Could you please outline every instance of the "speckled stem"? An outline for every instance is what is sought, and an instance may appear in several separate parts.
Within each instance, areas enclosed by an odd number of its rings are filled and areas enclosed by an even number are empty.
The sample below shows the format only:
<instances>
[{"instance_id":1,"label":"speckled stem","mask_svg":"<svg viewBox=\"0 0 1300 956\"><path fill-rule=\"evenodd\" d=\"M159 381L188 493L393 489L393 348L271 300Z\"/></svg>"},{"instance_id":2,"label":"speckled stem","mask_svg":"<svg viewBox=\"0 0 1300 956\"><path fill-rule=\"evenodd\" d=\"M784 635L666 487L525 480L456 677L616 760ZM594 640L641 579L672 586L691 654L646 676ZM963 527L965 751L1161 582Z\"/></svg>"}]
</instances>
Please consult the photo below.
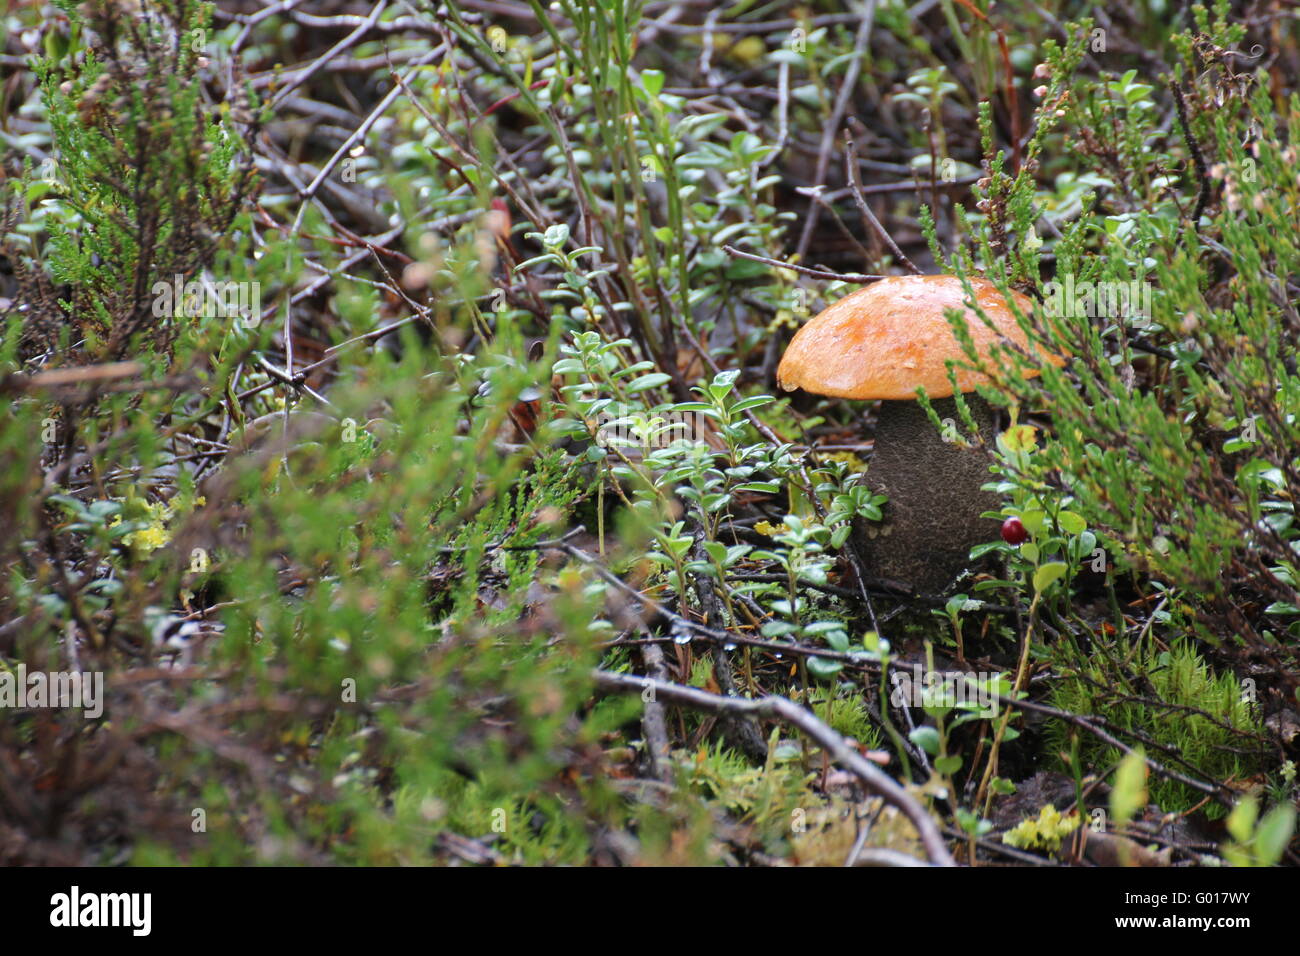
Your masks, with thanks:
<instances>
[{"instance_id":1,"label":"speckled stem","mask_svg":"<svg viewBox=\"0 0 1300 956\"><path fill-rule=\"evenodd\" d=\"M980 518L981 512L998 509L1000 502L997 494L981 490L980 485L992 480L987 452L944 440L916 401L882 401L875 434L875 449L867 470L867 485L889 497L881 523L856 518L851 543L862 557L868 574L876 578L905 583L921 593L941 594L968 563L969 551L974 545L997 539L998 522ZM992 444L996 434L995 412L982 398L972 392L964 398L985 442ZM941 421L950 420L958 434L964 432L953 398L931 400Z\"/></svg>"}]
</instances>

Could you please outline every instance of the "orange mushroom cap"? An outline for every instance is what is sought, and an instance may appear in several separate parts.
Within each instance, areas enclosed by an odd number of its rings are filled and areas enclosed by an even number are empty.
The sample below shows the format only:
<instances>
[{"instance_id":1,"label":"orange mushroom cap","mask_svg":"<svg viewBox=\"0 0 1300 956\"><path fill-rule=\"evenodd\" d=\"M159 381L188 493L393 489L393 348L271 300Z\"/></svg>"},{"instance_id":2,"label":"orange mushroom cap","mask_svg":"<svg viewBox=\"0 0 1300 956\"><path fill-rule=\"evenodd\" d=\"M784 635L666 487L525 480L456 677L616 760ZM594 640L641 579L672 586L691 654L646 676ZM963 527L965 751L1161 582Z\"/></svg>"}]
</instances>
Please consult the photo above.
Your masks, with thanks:
<instances>
[{"instance_id":1,"label":"orange mushroom cap","mask_svg":"<svg viewBox=\"0 0 1300 956\"><path fill-rule=\"evenodd\" d=\"M888 277L840 299L797 330L778 367L778 384L786 391L802 388L816 394L860 400L914 400L916 389L923 386L931 398L949 397L954 392L945 367L946 360L968 361L944 314L949 309L961 309L979 355L986 358L1003 336L1029 352L1028 341L1005 298L991 281L974 277L970 281L978 303L995 328L990 329L968 305L961 280L951 275ZM958 366L955 371L959 389L966 393L990 379L984 375ZM1028 316L1034 305L1025 295L1012 293L1021 311ZM1037 353L1058 367L1065 363L1059 356ZM1029 369L1024 374L1034 376L1039 372Z\"/></svg>"}]
</instances>

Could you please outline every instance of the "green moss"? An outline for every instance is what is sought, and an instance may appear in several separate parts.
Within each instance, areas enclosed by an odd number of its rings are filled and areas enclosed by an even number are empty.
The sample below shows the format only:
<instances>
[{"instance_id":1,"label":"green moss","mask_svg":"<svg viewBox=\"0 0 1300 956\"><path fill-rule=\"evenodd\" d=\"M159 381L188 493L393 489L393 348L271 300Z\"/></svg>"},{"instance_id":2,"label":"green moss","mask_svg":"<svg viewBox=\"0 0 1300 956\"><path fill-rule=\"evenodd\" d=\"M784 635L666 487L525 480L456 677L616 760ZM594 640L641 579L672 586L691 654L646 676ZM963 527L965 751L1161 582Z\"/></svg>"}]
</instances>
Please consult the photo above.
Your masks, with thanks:
<instances>
[{"instance_id":1,"label":"green moss","mask_svg":"<svg viewBox=\"0 0 1300 956\"><path fill-rule=\"evenodd\" d=\"M1083 662L1058 655L1060 670L1068 676L1053 686L1051 705L1074 713L1099 715L1126 732L1141 733L1156 743L1170 747L1188 766L1178 766L1167 754L1152 752L1153 758L1172 769L1212 781L1239 780L1257 774L1264 763L1253 736L1261 731L1252 704L1243 698L1241 686L1231 674L1216 675L1188 641L1179 640L1167 651L1153 649L1137 656L1129 671L1121 673L1112 657L1096 653ZM1185 811L1205 799L1203 793L1153 773L1149 781L1151 799L1166 812ZM1119 750L1083 733L1079 741L1079 757L1086 768L1105 768L1117 764L1123 755ZM1048 730L1048 751L1057 754L1070 751L1071 727L1053 721ZM1210 803L1205 810L1211 817L1222 816L1222 808Z\"/></svg>"},{"instance_id":2,"label":"green moss","mask_svg":"<svg viewBox=\"0 0 1300 956\"><path fill-rule=\"evenodd\" d=\"M873 749L879 748L882 744L881 733L870 719L866 700L856 691L852 697L824 699L814 702L813 709L816 715L840 734L855 739L861 744Z\"/></svg>"}]
</instances>

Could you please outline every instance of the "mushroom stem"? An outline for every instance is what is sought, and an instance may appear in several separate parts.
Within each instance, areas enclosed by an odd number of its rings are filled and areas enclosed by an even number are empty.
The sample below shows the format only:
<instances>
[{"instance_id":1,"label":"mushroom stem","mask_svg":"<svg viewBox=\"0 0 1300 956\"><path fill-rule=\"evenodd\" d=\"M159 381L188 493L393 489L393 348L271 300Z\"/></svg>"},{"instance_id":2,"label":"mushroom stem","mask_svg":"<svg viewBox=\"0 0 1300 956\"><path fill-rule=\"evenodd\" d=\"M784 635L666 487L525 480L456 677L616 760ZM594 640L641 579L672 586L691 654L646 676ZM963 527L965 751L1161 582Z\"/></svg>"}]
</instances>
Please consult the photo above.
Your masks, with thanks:
<instances>
[{"instance_id":1,"label":"mushroom stem","mask_svg":"<svg viewBox=\"0 0 1300 956\"><path fill-rule=\"evenodd\" d=\"M880 579L902 582L923 593L942 593L967 564L971 547L997 538L998 522L980 517L982 512L997 509L1001 503L995 493L981 490L981 485L991 480L986 453L943 437L917 401L883 401L878 416L873 454L865 478L870 489L889 496L881 523L856 517L851 542L863 559L868 573ZM964 398L985 442L992 444L996 432L995 411L975 392ZM964 431L953 397L930 401L939 418L959 434Z\"/></svg>"}]
</instances>

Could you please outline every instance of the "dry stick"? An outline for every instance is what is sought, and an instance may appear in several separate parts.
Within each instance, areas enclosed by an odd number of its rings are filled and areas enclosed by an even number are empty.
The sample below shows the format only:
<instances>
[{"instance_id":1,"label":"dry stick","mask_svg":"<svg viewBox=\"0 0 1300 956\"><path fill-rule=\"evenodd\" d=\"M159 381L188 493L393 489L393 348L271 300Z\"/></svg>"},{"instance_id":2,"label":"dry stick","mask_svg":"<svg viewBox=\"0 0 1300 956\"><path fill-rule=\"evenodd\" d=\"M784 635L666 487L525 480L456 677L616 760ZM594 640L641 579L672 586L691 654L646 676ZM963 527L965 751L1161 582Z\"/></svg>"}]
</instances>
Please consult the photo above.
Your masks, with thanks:
<instances>
[{"instance_id":1,"label":"dry stick","mask_svg":"<svg viewBox=\"0 0 1300 956\"><path fill-rule=\"evenodd\" d=\"M987 800L982 814L987 817L994 794L988 788L998 765L999 754L1011 717L1011 711L1009 707L999 723L991 745L987 764L972 805L977 806L984 800L987 791ZM1012 697L1019 693L1024 683L1028 671L1030 651L1035 633L1039 626L1039 604L1042 592L1036 591L1029 610L1030 622L1023 638L1023 644L1014 682L1011 689ZM970 862L974 863L974 850L972 846Z\"/></svg>"},{"instance_id":2,"label":"dry stick","mask_svg":"<svg viewBox=\"0 0 1300 956\"><path fill-rule=\"evenodd\" d=\"M875 848L863 849L859 847L845 866L884 867L925 867L926 864L902 852L886 848ZM868 831L864 830L862 838L864 841Z\"/></svg>"},{"instance_id":3,"label":"dry stick","mask_svg":"<svg viewBox=\"0 0 1300 956\"><path fill-rule=\"evenodd\" d=\"M1092 721L1105 719L1081 715L1025 700L1014 700L993 695L993 700L996 705L1005 704L1020 709L1044 714L1064 721L1080 728L1127 755L1139 753ZM1223 806L1231 808L1233 804L1232 793L1227 787L1213 785L1172 770L1150 757L1143 754L1144 763L1154 772L1170 780L1175 781L1212 797Z\"/></svg>"},{"instance_id":4,"label":"dry stick","mask_svg":"<svg viewBox=\"0 0 1300 956\"><path fill-rule=\"evenodd\" d=\"M825 197L824 193L818 192L815 197L820 204L831 217L835 225L846 239L857 251L864 262L870 263L876 261L878 257L865 247L844 221L835 208Z\"/></svg>"},{"instance_id":5,"label":"dry stick","mask_svg":"<svg viewBox=\"0 0 1300 956\"><path fill-rule=\"evenodd\" d=\"M448 830L442 830L435 839L439 848L454 855L465 862L475 865L506 865L510 862L498 851L471 838L460 835Z\"/></svg>"},{"instance_id":6,"label":"dry stick","mask_svg":"<svg viewBox=\"0 0 1300 956\"><path fill-rule=\"evenodd\" d=\"M789 138L789 63L783 60L779 66L778 89L778 139L773 150L769 156L756 165L759 170L765 169L776 161L784 151Z\"/></svg>"},{"instance_id":7,"label":"dry stick","mask_svg":"<svg viewBox=\"0 0 1300 956\"><path fill-rule=\"evenodd\" d=\"M870 275L858 273L837 273L805 267L742 251L730 245L724 244L722 248L727 253L732 256L766 264L778 268L787 269L816 278L845 281L865 284L883 279L888 277L881 275Z\"/></svg>"},{"instance_id":8,"label":"dry stick","mask_svg":"<svg viewBox=\"0 0 1300 956\"><path fill-rule=\"evenodd\" d=\"M730 643L741 644L779 654L787 653L800 656L811 656L853 664L864 664L865 654L829 650L792 643L783 643L716 629L673 612L655 599L641 593L604 567L598 559L570 544L564 539L518 546L499 546L494 550L560 550L589 567L601 578L626 595L639 602L648 610L664 617L676 626L693 631L723 645ZM443 554L465 549L441 548ZM580 527L570 533L569 537L584 529Z\"/></svg>"},{"instance_id":9,"label":"dry stick","mask_svg":"<svg viewBox=\"0 0 1300 956\"><path fill-rule=\"evenodd\" d=\"M318 16L295 9L288 12L290 17L303 26L313 29L341 29L363 23L367 19L359 15ZM373 25L374 32L386 34L416 31L428 34L435 34L438 25L418 16L404 16ZM401 4L409 9L409 4Z\"/></svg>"},{"instance_id":10,"label":"dry stick","mask_svg":"<svg viewBox=\"0 0 1300 956\"><path fill-rule=\"evenodd\" d=\"M921 270L904 254L871 210L864 197L858 180L856 147L853 139L846 134L846 150L845 167L850 189L856 205L864 219L877 234L898 260L914 274L920 274Z\"/></svg>"},{"instance_id":11,"label":"dry stick","mask_svg":"<svg viewBox=\"0 0 1300 956\"><path fill-rule=\"evenodd\" d=\"M1185 89L1180 79L1169 84L1174 96L1176 109L1183 135L1197 173L1200 186L1196 205L1191 216L1191 223L1194 230L1199 232L1199 221L1210 197L1211 183L1206 164L1198 143L1194 138L1190 129L1185 96Z\"/></svg>"},{"instance_id":12,"label":"dry stick","mask_svg":"<svg viewBox=\"0 0 1300 956\"><path fill-rule=\"evenodd\" d=\"M865 195L871 195L894 192L919 192L927 187L922 183L914 180L875 184L860 186L860 191ZM935 184L939 190L944 191L974 184L980 179L980 175L970 174L949 181L941 181ZM819 195L825 203L830 203L851 194L851 190L846 187L841 189L822 191Z\"/></svg>"},{"instance_id":13,"label":"dry stick","mask_svg":"<svg viewBox=\"0 0 1300 956\"><path fill-rule=\"evenodd\" d=\"M239 23L244 26L229 49L231 53L237 53L243 46L255 26L259 23L269 18L292 8L297 4L300 0L282 0L282 2L266 7L254 14L247 14L231 13L218 9L213 10L215 17Z\"/></svg>"},{"instance_id":14,"label":"dry stick","mask_svg":"<svg viewBox=\"0 0 1300 956\"><path fill-rule=\"evenodd\" d=\"M644 47L654 42L657 38L659 32L671 26L681 17L685 10L686 4L680 2L674 4L664 13L656 19L650 20L640 31L638 35L638 45Z\"/></svg>"},{"instance_id":15,"label":"dry stick","mask_svg":"<svg viewBox=\"0 0 1300 956\"><path fill-rule=\"evenodd\" d=\"M331 48L316 58L304 68L284 78L284 84L272 99L270 105L273 109L296 89L305 83L330 61L361 41L362 37L377 23L387 6L387 0L379 0L368 18L362 20L350 34L340 40Z\"/></svg>"},{"instance_id":16,"label":"dry stick","mask_svg":"<svg viewBox=\"0 0 1300 956\"><path fill-rule=\"evenodd\" d=\"M107 363L46 370L27 376L14 375L6 379L27 388L51 388L132 377L141 376L144 371L143 364L133 361L122 361Z\"/></svg>"},{"instance_id":17,"label":"dry stick","mask_svg":"<svg viewBox=\"0 0 1300 956\"><path fill-rule=\"evenodd\" d=\"M671 782L672 774L665 712L661 703L653 699L646 702L642 721L651 773L658 781ZM668 674L662 649L657 643L642 646L641 657L647 673L656 681L667 681Z\"/></svg>"},{"instance_id":18,"label":"dry stick","mask_svg":"<svg viewBox=\"0 0 1300 956\"><path fill-rule=\"evenodd\" d=\"M845 115L860 73L862 60L865 56L874 20L875 0L868 0L855 39L854 55L849 63L821 142L814 180L815 186L819 187L824 185L836 133ZM804 259L819 219L820 207L815 201L810 208L798 246L796 258Z\"/></svg>"},{"instance_id":19,"label":"dry stick","mask_svg":"<svg viewBox=\"0 0 1300 956\"><path fill-rule=\"evenodd\" d=\"M1008 845L983 838L974 838L974 842L978 848L1027 864L1037 867L1050 868L1061 868L1063 864L1037 855L1016 849ZM953 839L968 840L970 835L945 826L942 831Z\"/></svg>"},{"instance_id":20,"label":"dry stick","mask_svg":"<svg viewBox=\"0 0 1300 956\"><path fill-rule=\"evenodd\" d=\"M381 118L388 108L405 89L404 82L393 73L395 83L357 129L340 146L327 162L323 165L314 179L304 190L300 190L300 198L307 199L312 198L335 167L357 143L363 140L373 125ZM411 63L407 75L413 75L423 66L446 52L445 45L434 49ZM291 229L294 234L299 231L306 206L305 202L300 208Z\"/></svg>"},{"instance_id":21,"label":"dry stick","mask_svg":"<svg viewBox=\"0 0 1300 956\"><path fill-rule=\"evenodd\" d=\"M391 75L396 85L393 91L405 91L411 103L456 153L471 166L482 168L481 160L451 134L447 128L420 100L408 87L406 78L394 72ZM540 228L552 221L543 208L535 207L522 197L503 173L494 166L488 166L485 171L493 177L498 186L505 192L520 210ZM417 71L413 69L406 72L408 77Z\"/></svg>"},{"instance_id":22,"label":"dry stick","mask_svg":"<svg viewBox=\"0 0 1300 956\"><path fill-rule=\"evenodd\" d=\"M848 24L861 21L859 14L830 14L806 18L745 22L727 22L714 24L713 31L719 33L762 34L788 31L800 27L804 28ZM656 24L665 32L669 33L690 35L704 32L706 28L702 25L669 23L660 22Z\"/></svg>"},{"instance_id":23,"label":"dry stick","mask_svg":"<svg viewBox=\"0 0 1300 956\"><path fill-rule=\"evenodd\" d=\"M654 331L648 310L640 301L633 304L638 316L627 323L627 332L647 354L653 358L661 368L667 368L674 381L674 390L683 395L687 388L677 363L666 354ZM574 195L577 201L586 246L597 246L593 229L593 221L599 214L597 209L588 207L586 191L589 187L582 175L562 120L552 108L552 120L570 172ZM607 312L607 317L615 325L618 335L624 336L623 325L609 293L610 277L606 273L592 283ZM621 253L616 250L614 255L622 269L625 265ZM609 230L605 220L600 218L601 228L608 238ZM639 293L634 296L640 300Z\"/></svg>"},{"instance_id":24,"label":"dry stick","mask_svg":"<svg viewBox=\"0 0 1300 956\"><path fill-rule=\"evenodd\" d=\"M390 252L382 247L405 227L399 226L374 237L374 241L358 236L333 223L335 227L356 239L364 247L331 270L322 269L322 275L306 287L293 294L290 304L295 304L310 296L337 274L345 274L347 270L369 254L381 251ZM430 310L417 306L417 314L347 340L326 350L326 358L300 369L293 377L296 382L301 382L308 373L338 359L338 351L352 344L374 341L427 316ZM277 383L271 381L239 393L237 397L241 400L272 387ZM271 318L278 307L273 305L263 312L262 319ZM494 293L486 293L477 299L488 299ZM276 225L283 232L289 228ZM477 210L468 217L479 216Z\"/></svg>"},{"instance_id":25,"label":"dry stick","mask_svg":"<svg viewBox=\"0 0 1300 956\"><path fill-rule=\"evenodd\" d=\"M923 129L927 138L929 158L929 186L931 198L931 210L937 227L940 221L941 210L936 172L936 162L937 150L934 133L934 124L931 112L928 108L923 111Z\"/></svg>"},{"instance_id":26,"label":"dry stick","mask_svg":"<svg viewBox=\"0 0 1300 956\"><path fill-rule=\"evenodd\" d=\"M1027 666L1028 648L1027 642L1022 649L1016 684L1011 697L1005 697L995 694L991 695L993 706L1006 705L1015 709L1037 713L1067 722L1082 729L1127 755L1132 755L1138 752L1108 732L1093 721L1099 721L1109 727L1114 726L1102 718L1081 715L1027 700L1021 700L1014 697L1014 692L1019 688L1023 674ZM1170 769L1143 753L1144 763L1155 773L1206 794L1225 806L1232 806L1231 793L1226 787L1206 783ZM1031 621L1029 627L1029 635L1042 624L1037 620L1036 597L1031 606ZM987 784L988 772L981 784L981 793Z\"/></svg>"},{"instance_id":27,"label":"dry stick","mask_svg":"<svg viewBox=\"0 0 1300 956\"><path fill-rule=\"evenodd\" d=\"M766 757L767 747L755 720L731 716L723 721L724 734L734 746L753 759L760 761ZM706 575L697 573L692 575L706 623L717 628L724 620L717 593L713 589L712 580ZM736 688L726 643L715 643L713 650L714 673L720 688L726 697L737 697ZM701 544L703 529L695 542L694 552L696 560L704 560L708 558Z\"/></svg>"},{"instance_id":28,"label":"dry stick","mask_svg":"<svg viewBox=\"0 0 1300 956\"><path fill-rule=\"evenodd\" d=\"M798 729L820 746L835 760L860 780L870 790L898 809L914 826L931 862L940 866L956 866L938 827L923 806L898 783L863 757L838 733L807 710L782 697L772 696L756 699L720 697L695 688L631 675L617 674L597 669L591 672L597 687L613 692L641 694L648 690L658 699L715 714L747 715L775 718Z\"/></svg>"},{"instance_id":29,"label":"dry stick","mask_svg":"<svg viewBox=\"0 0 1300 956\"><path fill-rule=\"evenodd\" d=\"M768 650L843 661L848 664L862 666L868 663L859 655L751 638L741 634L719 631L676 614L639 592L603 567L595 558L568 544L568 540L583 530L577 527L562 538L525 545L493 545L488 550L525 550L555 548L562 551L589 566L603 579L647 608L666 617L674 623L718 641L744 644ZM1134 750L1093 721L1107 722L1102 718L1089 717L1030 701L994 695L993 703L1058 719L1076 726L1126 754L1134 754ZM1228 804L1222 789L1171 770L1149 756L1143 755L1145 763L1154 772L1214 797L1221 803ZM463 549L443 548L443 553Z\"/></svg>"}]
</instances>

